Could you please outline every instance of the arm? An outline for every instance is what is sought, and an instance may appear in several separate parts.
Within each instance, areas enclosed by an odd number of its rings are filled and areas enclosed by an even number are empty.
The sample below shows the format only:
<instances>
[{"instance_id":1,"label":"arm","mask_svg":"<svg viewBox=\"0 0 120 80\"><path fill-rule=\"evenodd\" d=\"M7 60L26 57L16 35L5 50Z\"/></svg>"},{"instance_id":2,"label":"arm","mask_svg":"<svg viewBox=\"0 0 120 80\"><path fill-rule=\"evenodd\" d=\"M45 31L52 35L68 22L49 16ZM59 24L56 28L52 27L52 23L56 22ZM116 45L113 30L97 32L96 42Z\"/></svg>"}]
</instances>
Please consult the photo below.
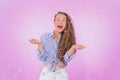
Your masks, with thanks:
<instances>
[{"instance_id":1,"label":"arm","mask_svg":"<svg viewBox=\"0 0 120 80\"><path fill-rule=\"evenodd\" d=\"M44 48L46 41L45 35L46 37L45 33L44 35L42 35L40 39L41 43L38 44L37 55L39 60L44 61L45 61L47 57L47 53L45 47Z\"/></svg>"},{"instance_id":2,"label":"arm","mask_svg":"<svg viewBox=\"0 0 120 80\"><path fill-rule=\"evenodd\" d=\"M66 52L64 56L65 62L67 65L68 63L68 62L72 60L73 57L75 52L77 51L75 50L80 50L84 48L85 48L85 46L78 44L74 44L76 45L72 45L72 47Z\"/></svg>"},{"instance_id":3,"label":"arm","mask_svg":"<svg viewBox=\"0 0 120 80\"><path fill-rule=\"evenodd\" d=\"M43 48L41 49L39 48L44 46L42 46L38 45L37 54L38 59L42 61L45 61L47 57L47 53L44 47L44 50Z\"/></svg>"},{"instance_id":4,"label":"arm","mask_svg":"<svg viewBox=\"0 0 120 80\"><path fill-rule=\"evenodd\" d=\"M74 55L72 54L74 54L76 49L72 46L65 54L64 57L65 63L68 64L68 61L69 63L72 59Z\"/></svg>"},{"instance_id":5,"label":"arm","mask_svg":"<svg viewBox=\"0 0 120 80\"><path fill-rule=\"evenodd\" d=\"M40 39L41 40L33 39L29 39L29 42L33 44L38 45L37 54L37 55L39 59L40 60L45 61L47 57L47 53L45 47L44 47L46 42L46 38L47 34L43 34Z\"/></svg>"}]
</instances>

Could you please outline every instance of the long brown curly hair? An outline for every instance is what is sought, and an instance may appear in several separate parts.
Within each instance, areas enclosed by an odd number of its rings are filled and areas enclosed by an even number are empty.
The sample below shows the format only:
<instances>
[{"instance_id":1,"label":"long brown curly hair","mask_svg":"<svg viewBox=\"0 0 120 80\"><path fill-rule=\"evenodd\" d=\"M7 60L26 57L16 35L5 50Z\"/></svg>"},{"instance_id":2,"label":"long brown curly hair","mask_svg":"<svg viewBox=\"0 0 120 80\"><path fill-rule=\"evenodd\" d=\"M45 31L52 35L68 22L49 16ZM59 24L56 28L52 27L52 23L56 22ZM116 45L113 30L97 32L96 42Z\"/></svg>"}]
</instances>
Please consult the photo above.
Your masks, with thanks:
<instances>
[{"instance_id":1,"label":"long brown curly hair","mask_svg":"<svg viewBox=\"0 0 120 80\"><path fill-rule=\"evenodd\" d=\"M74 29L71 18L67 13L59 11L55 16L54 20L55 22L55 19L58 14L62 14L66 16L66 26L64 30L61 34L61 38L59 42L58 49L57 55L58 54L57 56L60 61L64 63L62 64L65 64L64 56L66 52L70 49L72 45L76 44L75 33L74 34Z\"/></svg>"}]
</instances>

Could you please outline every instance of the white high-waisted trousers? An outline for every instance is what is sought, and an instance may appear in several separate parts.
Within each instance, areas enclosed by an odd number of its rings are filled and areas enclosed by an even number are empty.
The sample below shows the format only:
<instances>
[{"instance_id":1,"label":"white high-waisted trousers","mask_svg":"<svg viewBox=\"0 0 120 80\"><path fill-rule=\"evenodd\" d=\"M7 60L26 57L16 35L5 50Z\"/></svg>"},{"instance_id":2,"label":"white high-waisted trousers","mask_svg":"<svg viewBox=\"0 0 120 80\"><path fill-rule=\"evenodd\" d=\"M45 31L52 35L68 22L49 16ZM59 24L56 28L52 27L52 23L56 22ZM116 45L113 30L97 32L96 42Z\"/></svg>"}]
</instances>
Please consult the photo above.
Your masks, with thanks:
<instances>
[{"instance_id":1,"label":"white high-waisted trousers","mask_svg":"<svg viewBox=\"0 0 120 80\"><path fill-rule=\"evenodd\" d=\"M40 75L39 80L68 80L68 74L66 68L61 69L57 70L54 72L50 72L48 68L45 66L44 66Z\"/></svg>"}]
</instances>

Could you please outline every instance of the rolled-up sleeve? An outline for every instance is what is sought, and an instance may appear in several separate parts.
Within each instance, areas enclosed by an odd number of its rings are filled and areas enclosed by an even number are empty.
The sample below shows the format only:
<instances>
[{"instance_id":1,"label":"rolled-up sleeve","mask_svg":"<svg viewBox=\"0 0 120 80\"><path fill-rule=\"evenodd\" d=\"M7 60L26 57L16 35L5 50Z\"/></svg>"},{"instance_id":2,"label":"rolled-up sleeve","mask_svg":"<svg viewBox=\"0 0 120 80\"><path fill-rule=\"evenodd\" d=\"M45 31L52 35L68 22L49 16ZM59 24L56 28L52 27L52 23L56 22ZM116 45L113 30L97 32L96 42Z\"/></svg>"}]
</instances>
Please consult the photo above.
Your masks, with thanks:
<instances>
[{"instance_id":1,"label":"rolled-up sleeve","mask_svg":"<svg viewBox=\"0 0 120 80\"><path fill-rule=\"evenodd\" d=\"M44 61L46 60L47 56L47 54L45 50L44 49L41 53L38 48L37 50L37 56L39 60Z\"/></svg>"},{"instance_id":2,"label":"rolled-up sleeve","mask_svg":"<svg viewBox=\"0 0 120 80\"><path fill-rule=\"evenodd\" d=\"M37 51L37 56L39 60L44 61L45 61L47 57L47 53L45 48L46 36L45 38L46 34L43 34L40 39L41 43L42 41L43 50L41 51L40 52L38 48Z\"/></svg>"},{"instance_id":3,"label":"rolled-up sleeve","mask_svg":"<svg viewBox=\"0 0 120 80\"><path fill-rule=\"evenodd\" d=\"M68 51L67 51L64 56L65 64L67 64L73 59L74 55L74 54L69 57L68 55Z\"/></svg>"}]
</instances>

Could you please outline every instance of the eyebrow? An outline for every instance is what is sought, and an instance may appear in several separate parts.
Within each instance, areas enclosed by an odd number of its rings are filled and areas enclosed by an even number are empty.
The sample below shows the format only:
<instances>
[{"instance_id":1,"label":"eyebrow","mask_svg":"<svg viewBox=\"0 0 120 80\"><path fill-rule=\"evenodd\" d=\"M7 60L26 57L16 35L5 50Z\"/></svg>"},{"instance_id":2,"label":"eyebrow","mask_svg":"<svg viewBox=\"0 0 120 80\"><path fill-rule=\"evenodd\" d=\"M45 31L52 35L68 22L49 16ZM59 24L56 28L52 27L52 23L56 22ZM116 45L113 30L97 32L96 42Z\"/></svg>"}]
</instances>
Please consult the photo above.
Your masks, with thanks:
<instances>
[{"instance_id":1,"label":"eyebrow","mask_svg":"<svg viewBox=\"0 0 120 80\"><path fill-rule=\"evenodd\" d=\"M55 18L59 18L61 17L57 17ZM65 19L67 18L62 18Z\"/></svg>"}]
</instances>

